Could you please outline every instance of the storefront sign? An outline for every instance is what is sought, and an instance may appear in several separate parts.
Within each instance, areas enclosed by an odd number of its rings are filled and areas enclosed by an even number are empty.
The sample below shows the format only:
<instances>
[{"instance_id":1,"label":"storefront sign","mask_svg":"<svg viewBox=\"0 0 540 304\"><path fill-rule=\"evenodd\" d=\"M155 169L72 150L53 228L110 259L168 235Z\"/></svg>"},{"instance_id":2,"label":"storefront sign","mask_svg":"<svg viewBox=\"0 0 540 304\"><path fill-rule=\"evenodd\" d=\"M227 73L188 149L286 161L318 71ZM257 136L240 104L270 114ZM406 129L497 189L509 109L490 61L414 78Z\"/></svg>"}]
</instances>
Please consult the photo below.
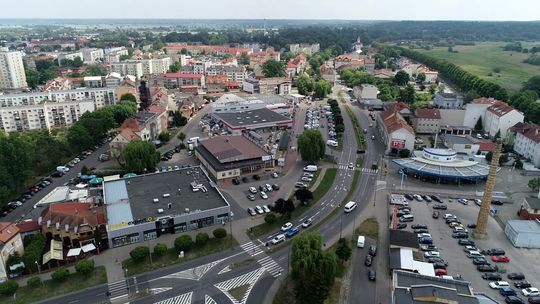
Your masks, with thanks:
<instances>
[{"instance_id":1,"label":"storefront sign","mask_svg":"<svg viewBox=\"0 0 540 304\"><path fill-rule=\"evenodd\" d=\"M150 222L154 221L152 216L148 216L150 217L135 220L128 222L128 225L137 225Z\"/></svg>"},{"instance_id":2,"label":"storefront sign","mask_svg":"<svg viewBox=\"0 0 540 304\"><path fill-rule=\"evenodd\" d=\"M401 149L405 148L405 140L403 140L393 139L391 142L391 148L394 148Z\"/></svg>"}]
</instances>

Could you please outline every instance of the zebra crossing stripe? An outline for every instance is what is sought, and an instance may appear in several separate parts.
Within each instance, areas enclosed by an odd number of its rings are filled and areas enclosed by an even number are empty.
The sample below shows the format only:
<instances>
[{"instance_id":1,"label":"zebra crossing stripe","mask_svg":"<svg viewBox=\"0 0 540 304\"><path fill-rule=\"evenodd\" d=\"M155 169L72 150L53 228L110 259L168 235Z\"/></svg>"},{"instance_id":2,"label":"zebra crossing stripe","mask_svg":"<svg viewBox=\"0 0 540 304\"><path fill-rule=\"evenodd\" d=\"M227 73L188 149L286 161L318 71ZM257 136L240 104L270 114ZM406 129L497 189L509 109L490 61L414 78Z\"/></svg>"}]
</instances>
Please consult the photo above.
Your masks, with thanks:
<instances>
[{"instance_id":1,"label":"zebra crossing stripe","mask_svg":"<svg viewBox=\"0 0 540 304\"><path fill-rule=\"evenodd\" d=\"M223 282L213 285L220 290L235 304L245 304L253 287L258 280L265 271L263 267L260 268L245 274ZM241 301L239 301L228 292L231 290L244 285L249 285Z\"/></svg>"},{"instance_id":2,"label":"zebra crossing stripe","mask_svg":"<svg viewBox=\"0 0 540 304\"><path fill-rule=\"evenodd\" d=\"M167 278L186 279L198 281L199 280L211 269L216 265L220 263L225 260L225 258L219 260L189 269L185 270L175 273L164 276L161 278Z\"/></svg>"},{"instance_id":3,"label":"zebra crossing stripe","mask_svg":"<svg viewBox=\"0 0 540 304\"><path fill-rule=\"evenodd\" d=\"M247 253L252 257L253 257L262 253L264 252L252 241L241 245L240 247Z\"/></svg>"},{"instance_id":4,"label":"zebra crossing stripe","mask_svg":"<svg viewBox=\"0 0 540 304\"><path fill-rule=\"evenodd\" d=\"M283 270L273 259L267 256L258 261L264 269L268 271L273 277L277 277L282 274L281 273Z\"/></svg>"},{"instance_id":5,"label":"zebra crossing stripe","mask_svg":"<svg viewBox=\"0 0 540 304\"><path fill-rule=\"evenodd\" d=\"M205 295L205 304L217 304L217 303L214 299L207 295Z\"/></svg>"},{"instance_id":6,"label":"zebra crossing stripe","mask_svg":"<svg viewBox=\"0 0 540 304\"><path fill-rule=\"evenodd\" d=\"M114 282L108 284L108 292L109 290L111 300L114 299L127 297L128 296L127 289L127 285L125 280L122 280Z\"/></svg>"},{"instance_id":7,"label":"zebra crossing stripe","mask_svg":"<svg viewBox=\"0 0 540 304\"><path fill-rule=\"evenodd\" d=\"M153 303L156 304L191 304L192 296L193 292L189 292L189 293L184 294L174 297L157 302Z\"/></svg>"},{"instance_id":8,"label":"zebra crossing stripe","mask_svg":"<svg viewBox=\"0 0 540 304\"><path fill-rule=\"evenodd\" d=\"M156 294L167 291L172 289L172 287L163 287L159 288L151 288L150 291L152 294Z\"/></svg>"}]
</instances>

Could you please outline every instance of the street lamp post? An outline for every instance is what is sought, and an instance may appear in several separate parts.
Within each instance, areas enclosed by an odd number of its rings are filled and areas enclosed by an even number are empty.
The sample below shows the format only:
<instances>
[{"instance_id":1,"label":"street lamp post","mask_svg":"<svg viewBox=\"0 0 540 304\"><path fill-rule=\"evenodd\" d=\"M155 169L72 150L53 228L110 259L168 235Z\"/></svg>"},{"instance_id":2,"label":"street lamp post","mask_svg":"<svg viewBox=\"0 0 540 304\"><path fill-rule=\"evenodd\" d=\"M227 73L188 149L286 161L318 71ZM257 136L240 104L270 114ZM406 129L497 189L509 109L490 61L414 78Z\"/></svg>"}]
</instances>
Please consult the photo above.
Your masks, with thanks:
<instances>
[{"instance_id":1,"label":"street lamp post","mask_svg":"<svg viewBox=\"0 0 540 304\"><path fill-rule=\"evenodd\" d=\"M125 268L124 269L126 280L126 284L128 295L129 297L129 283L128 274L128 270L129 269Z\"/></svg>"}]
</instances>

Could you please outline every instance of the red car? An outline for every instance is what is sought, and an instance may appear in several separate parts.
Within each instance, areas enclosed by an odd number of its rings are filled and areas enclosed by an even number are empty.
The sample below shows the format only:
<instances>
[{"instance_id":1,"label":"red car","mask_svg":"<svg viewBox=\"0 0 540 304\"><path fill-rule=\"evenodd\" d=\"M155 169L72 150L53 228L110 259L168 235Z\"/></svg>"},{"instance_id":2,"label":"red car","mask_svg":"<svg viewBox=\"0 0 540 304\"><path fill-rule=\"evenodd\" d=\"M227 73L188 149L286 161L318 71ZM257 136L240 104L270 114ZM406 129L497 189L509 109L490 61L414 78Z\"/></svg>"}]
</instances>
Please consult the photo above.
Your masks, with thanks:
<instances>
[{"instance_id":1,"label":"red car","mask_svg":"<svg viewBox=\"0 0 540 304\"><path fill-rule=\"evenodd\" d=\"M440 276L447 275L447 273L446 269L440 268L438 269L436 269L435 272L436 276Z\"/></svg>"},{"instance_id":2,"label":"red car","mask_svg":"<svg viewBox=\"0 0 540 304\"><path fill-rule=\"evenodd\" d=\"M438 219L439 217L439 211L433 211L432 216L434 219Z\"/></svg>"},{"instance_id":3,"label":"red car","mask_svg":"<svg viewBox=\"0 0 540 304\"><path fill-rule=\"evenodd\" d=\"M509 257L505 256L492 256L492 261L495 262L507 263L511 261L510 260Z\"/></svg>"}]
</instances>

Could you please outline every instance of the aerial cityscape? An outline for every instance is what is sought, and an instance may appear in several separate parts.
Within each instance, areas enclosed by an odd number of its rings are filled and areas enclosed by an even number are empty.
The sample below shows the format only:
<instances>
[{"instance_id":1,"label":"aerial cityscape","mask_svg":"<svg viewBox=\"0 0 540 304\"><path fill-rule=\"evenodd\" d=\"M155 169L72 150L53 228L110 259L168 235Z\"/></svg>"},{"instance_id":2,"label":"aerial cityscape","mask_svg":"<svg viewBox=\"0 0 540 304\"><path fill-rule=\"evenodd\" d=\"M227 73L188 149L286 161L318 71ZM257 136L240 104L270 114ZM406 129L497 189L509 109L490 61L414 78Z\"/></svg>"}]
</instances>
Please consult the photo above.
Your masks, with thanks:
<instances>
[{"instance_id":1,"label":"aerial cityscape","mask_svg":"<svg viewBox=\"0 0 540 304\"><path fill-rule=\"evenodd\" d=\"M195 2L156 0L152 2L95 0L92 4L62 0L51 2L27 0L4 3L0 15L0 303L264 304L403 304L448 303L463 304L540 303L540 160L540 37L539 4L533 1L392 1L252 1L242 0Z\"/></svg>"}]
</instances>

